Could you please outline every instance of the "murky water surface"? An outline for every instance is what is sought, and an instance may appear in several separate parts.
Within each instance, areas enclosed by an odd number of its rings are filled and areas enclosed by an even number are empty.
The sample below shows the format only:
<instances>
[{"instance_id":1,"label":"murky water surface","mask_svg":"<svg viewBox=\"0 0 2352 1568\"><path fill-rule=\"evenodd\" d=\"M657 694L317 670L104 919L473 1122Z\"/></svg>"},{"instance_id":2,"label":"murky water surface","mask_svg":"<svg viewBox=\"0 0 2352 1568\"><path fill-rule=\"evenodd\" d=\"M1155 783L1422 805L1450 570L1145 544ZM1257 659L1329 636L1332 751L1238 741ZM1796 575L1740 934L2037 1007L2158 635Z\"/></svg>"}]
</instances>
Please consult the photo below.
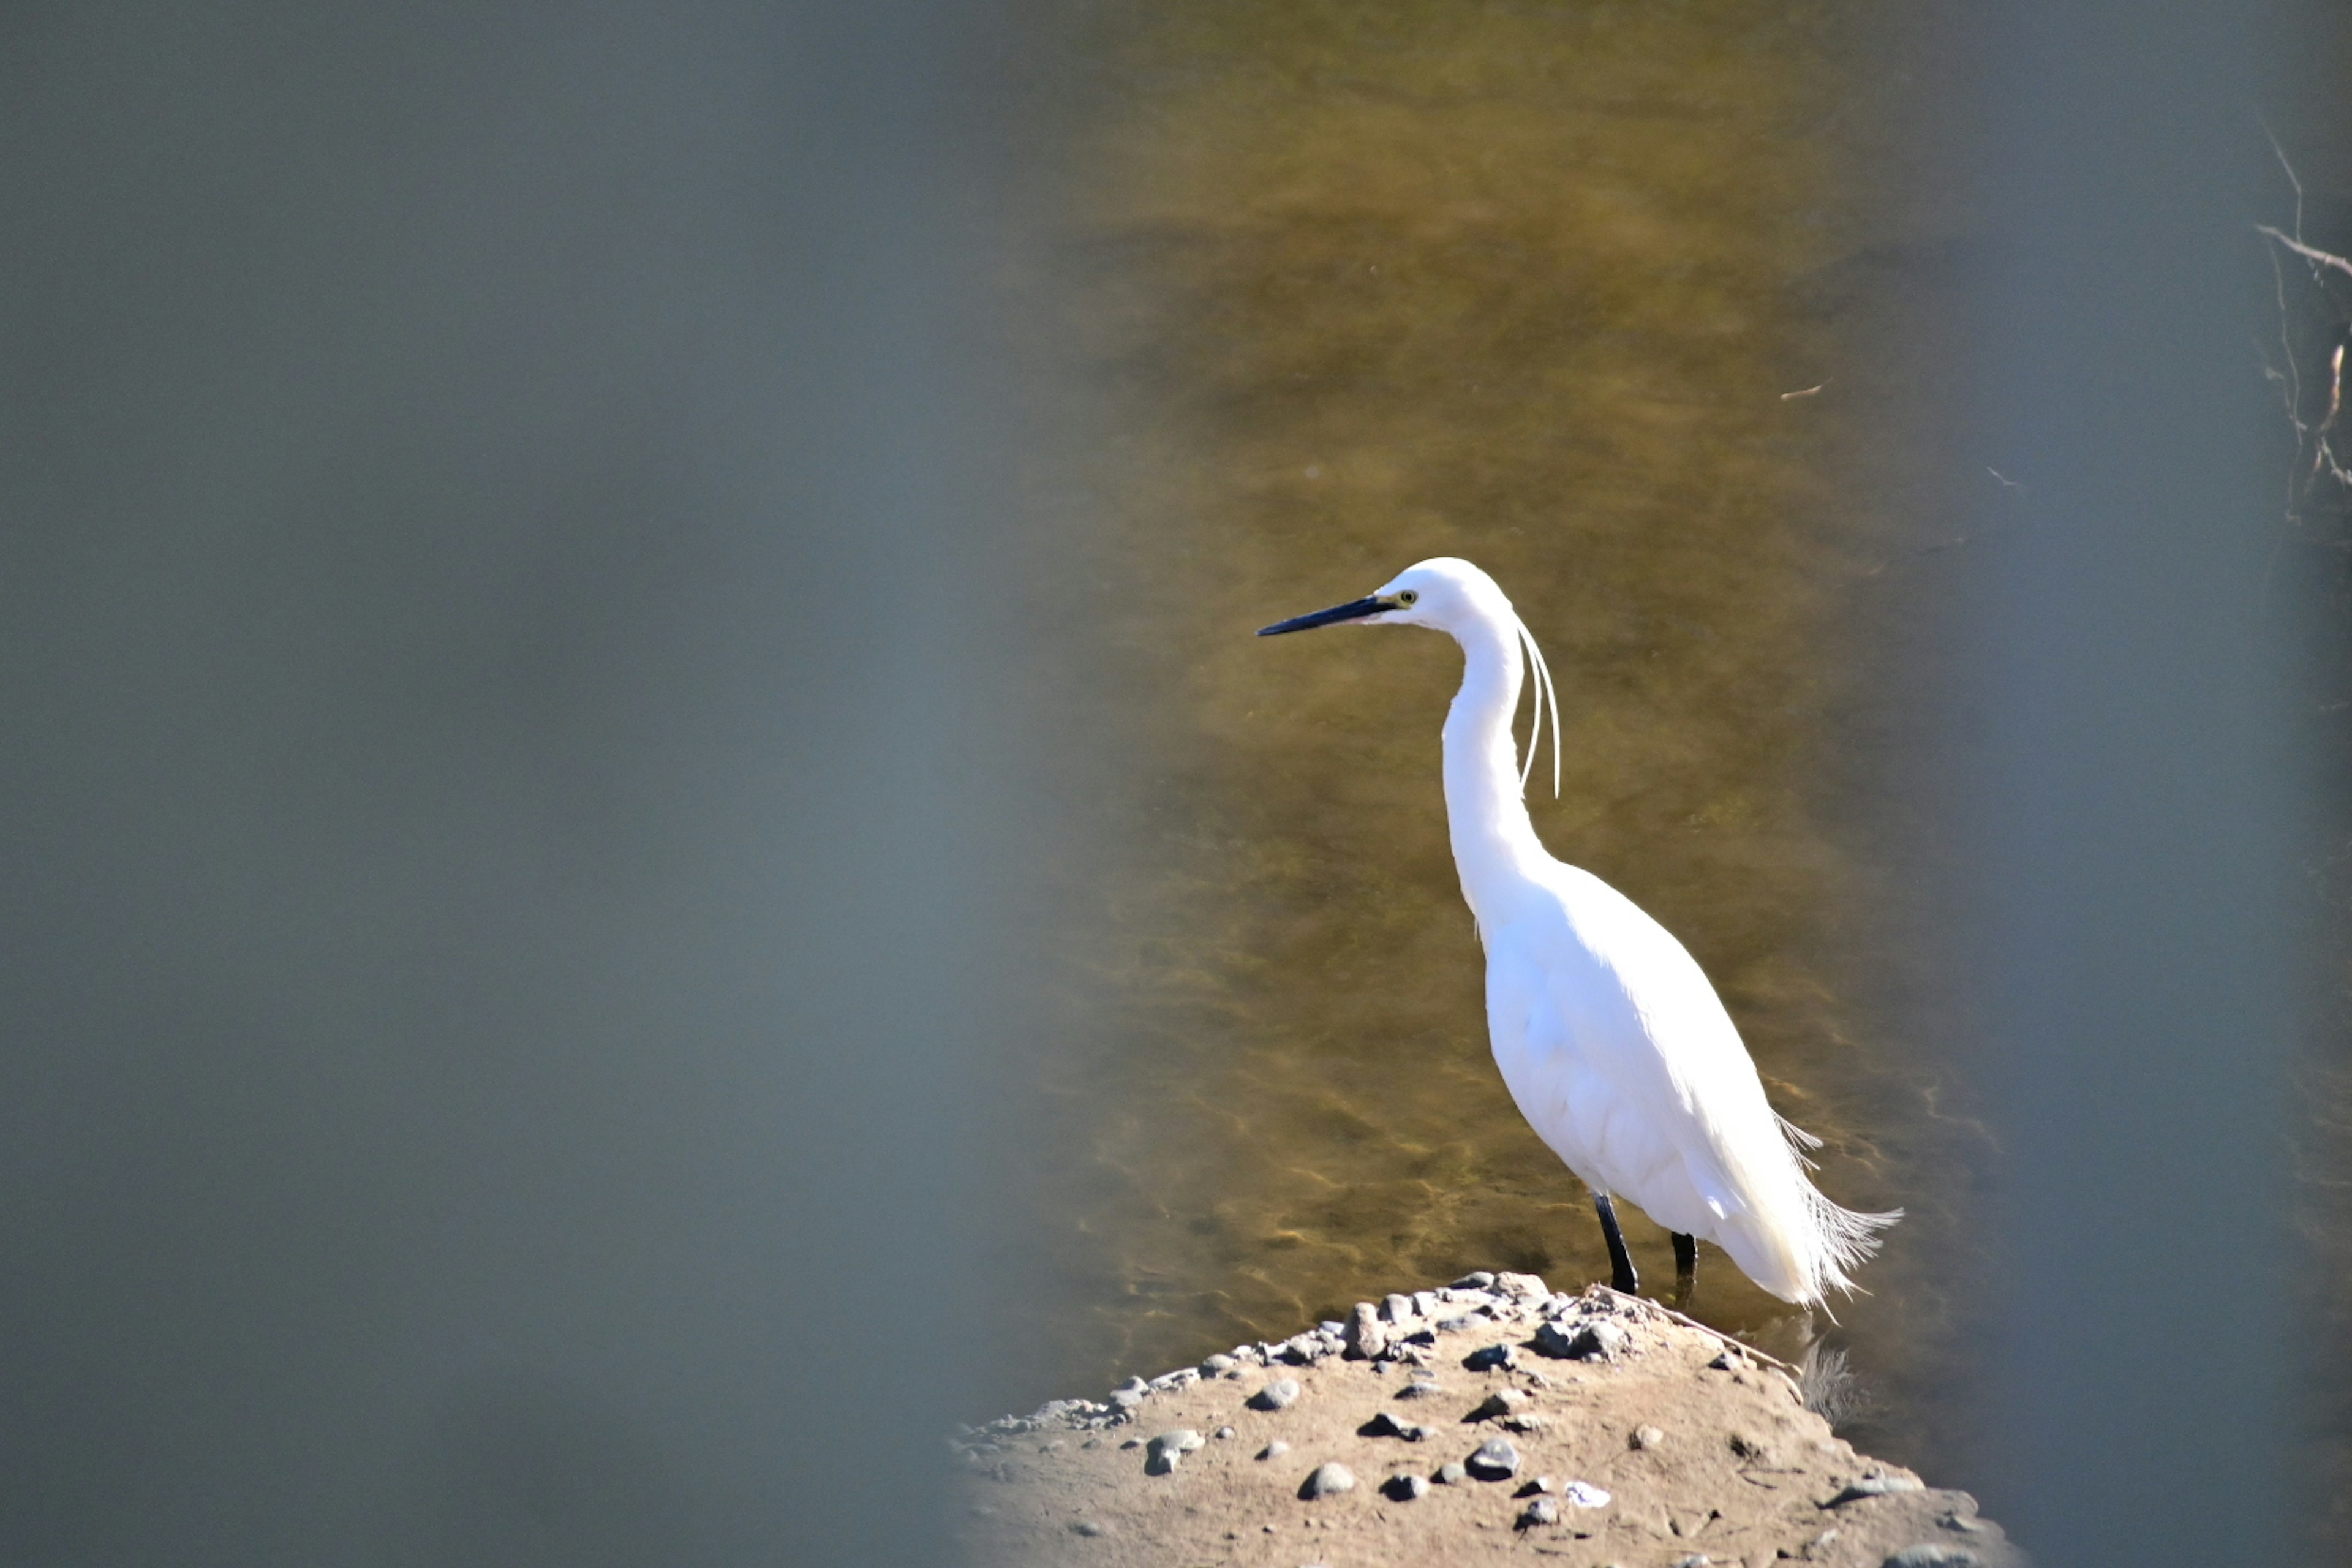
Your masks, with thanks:
<instances>
[{"instance_id":1,"label":"murky water surface","mask_svg":"<svg viewBox=\"0 0 2352 1568\"><path fill-rule=\"evenodd\" d=\"M1972 1132L1874 996L1912 959L1868 848L1871 775L1844 748L1870 699L1852 625L1895 545L1843 466L1859 418L1843 325L1819 286L1867 241L1865 159L1836 8L1776 4L1241 5L1186 0L1073 44L1097 79L1035 291L1045 334L1088 390L1070 454L1034 477L1038 509L1062 533L1087 656L1063 692L1097 743L1105 858L1065 868L1067 1048L1037 1069L1066 1114L1045 1175L1045 1252L1069 1289L1039 1352L1036 1395L1090 1390L1338 1314L1351 1301L1500 1264L1573 1287L1607 1272L1587 1194L1522 1122L1491 1064L1484 1031L1481 956L1446 848L1437 735L1460 659L1436 634L1350 628L1262 642L1258 625L1364 594L1416 558L1457 553L1492 571L1548 649L1566 721L1564 788L1534 810L1552 851L1612 880L1679 934L1717 983L1784 1113L1825 1137L1820 1183L1843 1204L1911 1210L1835 1331L1880 1399L1862 1438L1897 1457L1932 1460L1950 1363L1944 1303L1961 1275ZM1695 1311L1790 1352L1811 1331L1708 1250ZM1672 1284L1665 1236L1634 1214L1629 1236L1652 1284Z\"/></svg>"}]
</instances>

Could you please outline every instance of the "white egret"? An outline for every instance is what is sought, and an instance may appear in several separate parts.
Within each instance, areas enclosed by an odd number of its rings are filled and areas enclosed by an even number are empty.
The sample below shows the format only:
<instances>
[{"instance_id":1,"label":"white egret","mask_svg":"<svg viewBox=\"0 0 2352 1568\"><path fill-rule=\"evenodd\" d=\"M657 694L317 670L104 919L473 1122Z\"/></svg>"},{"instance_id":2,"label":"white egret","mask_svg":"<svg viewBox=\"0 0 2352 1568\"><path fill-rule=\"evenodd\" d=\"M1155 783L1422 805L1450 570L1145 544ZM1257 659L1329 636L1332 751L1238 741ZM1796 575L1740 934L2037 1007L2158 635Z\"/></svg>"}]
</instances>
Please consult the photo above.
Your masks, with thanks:
<instances>
[{"instance_id":1,"label":"white egret","mask_svg":"<svg viewBox=\"0 0 2352 1568\"><path fill-rule=\"evenodd\" d=\"M1538 1135L1591 1190L1611 1255L1615 1288L1631 1293L1639 1279L1615 1216L1612 1194L1631 1200L1671 1233L1685 1290L1696 1273L1696 1238L1716 1242L1760 1288L1787 1301L1811 1306L1831 1289L1853 1289L1848 1272L1878 1248L1876 1232L1900 1215L1852 1213L1821 1195L1807 1176L1802 1151L1820 1142L1774 1112L1736 1028L1698 963L1663 926L1597 877L1555 859L1537 838L1523 798L1548 709L1553 732L1553 792L1559 788L1557 696L1539 648L1497 584L1469 562L1440 557L1413 565L1370 596L1263 628L1264 637L1342 623L1419 626L1450 634L1465 650L1465 676L1443 729L1443 778L1453 854L1487 958L1486 1001L1492 1053L1517 1104ZM1516 756L1513 721L1528 671L1534 675L1535 720L1524 767Z\"/></svg>"}]
</instances>

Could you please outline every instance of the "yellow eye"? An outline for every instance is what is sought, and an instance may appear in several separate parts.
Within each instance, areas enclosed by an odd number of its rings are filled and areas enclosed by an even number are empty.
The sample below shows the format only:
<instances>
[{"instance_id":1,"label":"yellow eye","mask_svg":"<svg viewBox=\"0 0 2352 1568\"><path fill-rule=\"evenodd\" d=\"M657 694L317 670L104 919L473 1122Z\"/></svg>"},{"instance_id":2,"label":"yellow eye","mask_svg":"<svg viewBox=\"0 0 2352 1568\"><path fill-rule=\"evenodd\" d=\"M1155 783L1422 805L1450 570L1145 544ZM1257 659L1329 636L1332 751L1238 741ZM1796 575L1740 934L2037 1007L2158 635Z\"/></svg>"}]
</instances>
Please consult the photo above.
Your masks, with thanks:
<instances>
[{"instance_id":1,"label":"yellow eye","mask_svg":"<svg viewBox=\"0 0 2352 1568\"><path fill-rule=\"evenodd\" d=\"M1417 601L1418 595L1416 591L1411 590L1402 590L1396 596L1396 603L1401 606L1410 606Z\"/></svg>"}]
</instances>

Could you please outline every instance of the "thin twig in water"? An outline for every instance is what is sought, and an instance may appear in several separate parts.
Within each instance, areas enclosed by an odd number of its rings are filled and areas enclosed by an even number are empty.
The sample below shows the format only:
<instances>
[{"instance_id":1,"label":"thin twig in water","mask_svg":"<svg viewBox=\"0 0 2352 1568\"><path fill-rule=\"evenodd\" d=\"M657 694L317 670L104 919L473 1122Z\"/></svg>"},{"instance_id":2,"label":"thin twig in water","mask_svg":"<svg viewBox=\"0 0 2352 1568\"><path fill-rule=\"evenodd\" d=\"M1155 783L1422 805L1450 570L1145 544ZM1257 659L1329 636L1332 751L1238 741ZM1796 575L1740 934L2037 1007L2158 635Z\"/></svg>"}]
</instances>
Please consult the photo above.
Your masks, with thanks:
<instances>
[{"instance_id":1,"label":"thin twig in water","mask_svg":"<svg viewBox=\"0 0 2352 1568\"><path fill-rule=\"evenodd\" d=\"M2308 245L2272 226L2257 225L2257 231L2313 265L2315 269L2333 268L2352 278L2352 261Z\"/></svg>"}]
</instances>

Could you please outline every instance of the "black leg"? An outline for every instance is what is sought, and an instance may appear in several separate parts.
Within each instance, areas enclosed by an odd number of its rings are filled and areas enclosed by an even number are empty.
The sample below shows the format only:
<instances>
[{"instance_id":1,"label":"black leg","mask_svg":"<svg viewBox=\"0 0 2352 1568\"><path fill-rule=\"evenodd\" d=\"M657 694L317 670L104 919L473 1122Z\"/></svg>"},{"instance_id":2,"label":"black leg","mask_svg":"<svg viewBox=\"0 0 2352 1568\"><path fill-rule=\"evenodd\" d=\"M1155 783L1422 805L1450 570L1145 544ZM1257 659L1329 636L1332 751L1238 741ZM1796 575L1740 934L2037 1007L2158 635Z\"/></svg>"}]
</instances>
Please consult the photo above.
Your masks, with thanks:
<instances>
[{"instance_id":1,"label":"black leg","mask_svg":"<svg viewBox=\"0 0 2352 1568\"><path fill-rule=\"evenodd\" d=\"M1595 1206L1603 1228L1613 1270L1612 1288L1628 1295L1637 1293L1639 1287L1638 1276L1618 1224L1611 1196L1607 1193L1595 1192L1594 1196Z\"/></svg>"},{"instance_id":2,"label":"black leg","mask_svg":"<svg viewBox=\"0 0 2352 1568\"><path fill-rule=\"evenodd\" d=\"M1675 1305L1686 1305L1695 1289L1697 1260L1696 1236L1683 1233L1670 1233L1676 1267Z\"/></svg>"}]
</instances>

